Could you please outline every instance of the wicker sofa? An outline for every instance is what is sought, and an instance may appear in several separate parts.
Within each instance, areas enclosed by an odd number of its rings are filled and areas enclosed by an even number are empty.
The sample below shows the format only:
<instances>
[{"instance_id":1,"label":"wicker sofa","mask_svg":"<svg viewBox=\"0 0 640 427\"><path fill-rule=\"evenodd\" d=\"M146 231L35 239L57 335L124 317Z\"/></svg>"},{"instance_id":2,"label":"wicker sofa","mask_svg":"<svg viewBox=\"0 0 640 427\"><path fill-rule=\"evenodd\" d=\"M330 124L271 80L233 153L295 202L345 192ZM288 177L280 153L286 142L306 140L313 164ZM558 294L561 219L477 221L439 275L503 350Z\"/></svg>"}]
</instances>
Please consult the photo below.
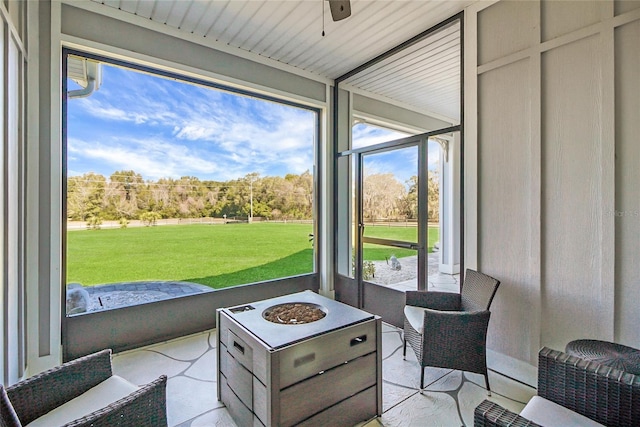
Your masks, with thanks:
<instances>
[{"instance_id":1,"label":"wicker sofa","mask_svg":"<svg viewBox=\"0 0 640 427\"><path fill-rule=\"evenodd\" d=\"M640 376L628 373L593 362L589 362L574 356L544 347L539 351L538 380L538 396L551 403L556 409L551 409L547 406L544 413L535 413L545 419L551 419L558 425L563 425L562 412L573 412L606 426L640 426ZM524 417L526 409L518 415L495 403L485 400L474 410L474 427L507 426L515 427L544 425L538 420L538 424L531 420L532 416ZM549 427L552 423L544 423L545 427Z\"/></svg>"},{"instance_id":2,"label":"wicker sofa","mask_svg":"<svg viewBox=\"0 0 640 427\"><path fill-rule=\"evenodd\" d=\"M0 385L0 426L6 427L63 425L67 427L88 426L115 426L158 427L167 426L166 405L166 387L167 377L163 375L154 381L139 388L122 378L112 374L111 357L111 349L103 351L71 361L29 378L5 389Z\"/></svg>"}]
</instances>

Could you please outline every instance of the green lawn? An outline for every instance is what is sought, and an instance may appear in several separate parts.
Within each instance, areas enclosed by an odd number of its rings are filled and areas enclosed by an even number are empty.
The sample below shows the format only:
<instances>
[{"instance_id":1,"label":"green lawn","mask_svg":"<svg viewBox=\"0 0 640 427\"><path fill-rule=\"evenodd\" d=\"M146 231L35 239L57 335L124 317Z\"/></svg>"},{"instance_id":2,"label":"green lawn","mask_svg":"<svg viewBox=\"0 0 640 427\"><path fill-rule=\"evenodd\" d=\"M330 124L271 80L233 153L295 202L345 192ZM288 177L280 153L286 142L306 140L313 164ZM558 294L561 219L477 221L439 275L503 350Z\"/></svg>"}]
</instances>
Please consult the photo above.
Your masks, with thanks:
<instances>
[{"instance_id":1,"label":"green lawn","mask_svg":"<svg viewBox=\"0 0 640 427\"><path fill-rule=\"evenodd\" d=\"M247 223L243 224L162 226L113 229L68 231L67 237L67 282L78 282L86 286L90 285L128 281L161 280L187 281L219 288L313 272L313 250L308 236L312 231L311 224Z\"/></svg>"},{"instance_id":2,"label":"green lawn","mask_svg":"<svg viewBox=\"0 0 640 427\"><path fill-rule=\"evenodd\" d=\"M78 282L85 286L120 282L154 280L169 280L199 283L215 288L220 288L313 272L313 251L309 236L312 231L312 224L259 223L249 224L238 224L157 226L153 227L135 227L123 229L77 230L67 232L67 283ZM411 227L371 227L367 229L367 236L415 241L416 229ZM415 255L415 251L365 244L365 260L383 260L393 254L399 257ZM429 228L429 248L438 240L438 228Z\"/></svg>"},{"instance_id":3,"label":"green lawn","mask_svg":"<svg viewBox=\"0 0 640 427\"><path fill-rule=\"evenodd\" d=\"M411 242L417 242L417 227L412 226L408 227L396 226L369 226L365 228L365 236ZM386 246L365 243L364 248L364 259L372 261L388 259L392 254L399 258L417 255L417 251L408 249L394 248ZM428 252L432 252L433 246L439 239L439 230L438 226L428 227Z\"/></svg>"}]
</instances>

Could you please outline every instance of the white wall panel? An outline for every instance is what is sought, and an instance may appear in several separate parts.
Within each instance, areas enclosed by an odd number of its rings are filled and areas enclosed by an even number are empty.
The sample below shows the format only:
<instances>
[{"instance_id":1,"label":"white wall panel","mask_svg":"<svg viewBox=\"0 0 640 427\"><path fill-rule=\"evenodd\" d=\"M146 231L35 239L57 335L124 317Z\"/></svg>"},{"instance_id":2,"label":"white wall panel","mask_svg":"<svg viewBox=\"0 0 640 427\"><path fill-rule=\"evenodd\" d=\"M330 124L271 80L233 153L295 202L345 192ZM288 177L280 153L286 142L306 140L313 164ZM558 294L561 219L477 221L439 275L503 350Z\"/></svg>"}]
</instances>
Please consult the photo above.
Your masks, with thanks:
<instances>
[{"instance_id":1,"label":"white wall panel","mask_svg":"<svg viewBox=\"0 0 640 427\"><path fill-rule=\"evenodd\" d=\"M543 200L543 280L542 344L562 349L569 341L579 338L612 339L612 307L608 306L607 289L611 287L611 283L601 283L602 251L600 244L603 231L601 226L603 196L600 184L603 177L601 152L602 96L600 37L595 35L544 53L542 60L542 104Z\"/></svg>"},{"instance_id":2,"label":"white wall panel","mask_svg":"<svg viewBox=\"0 0 640 427\"><path fill-rule=\"evenodd\" d=\"M536 15L536 10L539 6L537 1L501 1L478 13L478 66L499 58L525 49L531 46L532 40L538 33Z\"/></svg>"},{"instance_id":3,"label":"white wall panel","mask_svg":"<svg viewBox=\"0 0 640 427\"><path fill-rule=\"evenodd\" d=\"M18 209L20 197L18 193L20 188L18 182L21 169L18 153L19 147L22 143L20 136L22 115L20 111L21 96L20 81L20 57L19 50L14 40L10 38L8 48L8 82L7 117L6 183L7 205L5 209L7 225L6 237L6 277L7 281L6 306L7 335L6 341L8 353L6 362L7 376L5 380L12 384L18 381L21 372L19 356L21 349L21 336L24 332L21 328L19 292L23 284L19 279L21 275L21 269L19 253L22 249L20 243Z\"/></svg>"},{"instance_id":4,"label":"white wall panel","mask_svg":"<svg viewBox=\"0 0 640 427\"><path fill-rule=\"evenodd\" d=\"M547 41L593 24L599 22L601 18L601 13L603 6L606 2L592 1L552 1L546 0L541 2L542 28L542 35L543 41Z\"/></svg>"},{"instance_id":5,"label":"white wall panel","mask_svg":"<svg viewBox=\"0 0 640 427\"><path fill-rule=\"evenodd\" d=\"M518 378L517 360L536 365L536 347L545 345L562 350L569 341L581 338L605 339L640 348L640 305L640 186L640 146L637 139L640 132L640 28L639 2L586 0L573 2L502 2L470 8L478 23L467 34L478 34L478 53L472 66L477 73L477 141L465 141L470 145L477 144L477 157L465 160L479 164L477 177L466 177L466 182L478 178L477 227L467 230L469 236L477 236L477 251L478 267L503 281L492 310L488 353L501 359L503 369ZM531 142L518 151L513 148L514 140ZM524 34L530 28L531 44L526 50ZM536 30L543 34L537 41ZM495 370L501 367L490 361Z\"/></svg>"},{"instance_id":6,"label":"white wall panel","mask_svg":"<svg viewBox=\"0 0 640 427\"><path fill-rule=\"evenodd\" d=\"M0 13L0 57L2 84L0 88L0 185L0 275L0 380L4 385L16 383L24 373L25 363L24 359L25 317L23 302L25 266L23 260L24 247L23 194L23 178L22 151L24 147L24 107L25 103L23 87L24 77L24 41L20 38L26 34L24 23L26 8L26 2L9 2L9 14L3 9Z\"/></svg>"},{"instance_id":7,"label":"white wall panel","mask_svg":"<svg viewBox=\"0 0 640 427\"><path fill-rule=\"evenodd\" d=\"M614 6L615 14L616 16L636 9L640 9L640 1L634 0L614 0Z\"/></svg>"},{"instance_id":8,"label":"white wall panel","mask_svg":"<svg viewBox=\"0 0 640 427\"><path fill-rule=\"evenodd\" d=\"M638 45L640 40L640 21L634 21L615 30L616 108L616 191L615 211L605 213L609 215L615 215L615 226L616 300L616 318L615 339L624 344L640 348L640 311L637 306L640 299L640 185L640 145L637 140L640 133L640 50Z\"/></svg>"},{"instance_id":9,"label":"white wall panel","mask_svg":"<svg viewBox=\"0 0 640 427\"><path fill-rule=\"evenodd\" d=\"M7 384L5 365L8 357L4 344L6 340L7 330L7 322L5 322L5 314L8 304L8 300L6 296L8 293L8 288L7 265L5 251L7 237L5 223L6 223L5 206L8 202L8 198L5 181L5 174L6 164L5 160L7 147L6 135L7 129L5 97L5 92L7 89L5 70L8 56L5 47L5 29L7 25L4 20L0 20L0 76L2 83L0 87L0 193L0 304L0 341L2 345L0 353L0 384Z\"/></svg>"},{"instance_id":10,"label":"white wall panel","mask_svg":"<svg viewBox=\"0 0 640 427\"><path fill-rule=\"evenodd\" d=\"M479 204L478 264L482 272L496 276L502 282L493 304L488 340L490 348L521 360L529 361L539 348L539 282L536 278L535 263L530 262L536 258L531 246L532 234L539 232L538 225L530 220L532 211L538 211L539 197L533 189L537 188L533 181L538 178L531 160L532 142L531 115L532 110L530 60L525 59L483 74L478 78L479 114L478 144Z\"/></svg>"}]
</instances>

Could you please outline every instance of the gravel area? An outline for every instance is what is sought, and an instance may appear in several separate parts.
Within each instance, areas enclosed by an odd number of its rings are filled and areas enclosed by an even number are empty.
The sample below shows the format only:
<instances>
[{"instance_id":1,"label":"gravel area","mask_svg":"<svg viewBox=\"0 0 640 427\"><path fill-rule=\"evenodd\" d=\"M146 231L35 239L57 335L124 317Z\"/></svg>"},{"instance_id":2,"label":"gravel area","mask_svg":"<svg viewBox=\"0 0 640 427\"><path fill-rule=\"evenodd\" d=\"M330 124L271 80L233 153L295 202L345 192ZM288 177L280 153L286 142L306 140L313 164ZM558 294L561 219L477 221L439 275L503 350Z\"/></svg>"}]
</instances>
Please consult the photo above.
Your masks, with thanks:
<instances>
[{"instance_id":1,"label":"gravel area","mask_svg":"<svg viewBox=\"0 0 640 427\"><path fill-rule=\"evenodd\" d=\"M373 261L375 268L375 276L372 282L379 284L388 285L415 279L417 276L417 256L399 258L398 260L401 266L401 270L396 270L392 269L390 261ZM438 253L431 253L429 256L429 260L428 275L438 274L439 270L438 259Z\"/></svg>"},{"instance_id":2,"label":"gravel area","mask_svg":"<svg viewBox=\"0 0 640 427\"><path fill-rule=\"evenodd\" d=\"M374 283L387 285L405 281L415 279L417 275L417 256L410 257L402 258L397 259L400 263L401 269L397 270L392 269L391 262L387 263L386 261L373 261L375 268L374 278L372 280Z\"/></svg>"}]
</instances>

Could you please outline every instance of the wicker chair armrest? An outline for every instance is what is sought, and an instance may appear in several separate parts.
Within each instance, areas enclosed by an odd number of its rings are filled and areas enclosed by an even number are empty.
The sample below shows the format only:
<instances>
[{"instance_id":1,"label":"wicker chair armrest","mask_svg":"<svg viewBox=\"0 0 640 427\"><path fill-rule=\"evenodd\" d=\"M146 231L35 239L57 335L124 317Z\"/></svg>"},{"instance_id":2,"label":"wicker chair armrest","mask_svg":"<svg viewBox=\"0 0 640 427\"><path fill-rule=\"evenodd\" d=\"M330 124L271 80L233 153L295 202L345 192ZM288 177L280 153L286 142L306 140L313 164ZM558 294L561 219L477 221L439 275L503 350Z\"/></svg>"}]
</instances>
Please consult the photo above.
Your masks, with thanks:
<instances>
[{"instance_id":1,"label":"wicker chair armrest","mask_svg":"<svg viewBox=\"0 0 640 427\"><path fill-rule=\"evenodd\" d=\"M5 388L0 384L0 426L5 427L21 427L20 421L7 395Z\"/></svg>"},{"instance_id":2,"label":"wicker chair armrest","mask_svg":"<svg viewBox=\"0 0 640 427\"><path fill-rule=\"evenodd\" d=\"M484 400L481 404L476 407L474 411L474 427L534 427L539 425L522 417L519 415L506 409L499 405L488 400Z\"/></svg>"},{"instance_id":3,"label":"wicker chair armrest","mask_svg":"<svg viewBox=\"0 0 640 427\"><path fill-rule=\"evenodd\" d=\"M461 302L461 295L456 293L421 291L406 291L406 305L428 308L434 310L456 311L460 310Z\"/></svg>"},{"instance_id":4,"label":"wicker chair armrest","mask_svg":"<svg viewBox=\"0 0 640 427\"><path fill-rule=\"evenodd\" d=\"M157 379L143 386L138 390L106 407L66 424L62 427L107 427L116 425L122 427L164 427L168 426L166 411L166 393L167 375L162 375Z\"/></svg>"},{"instance_id":5,"label":"wicker chair armrest","mask_svg":"<svg viewBox=\"0 0 640 427\"><path fill-rule=\"evenodd\" d=\"M111 359L111 350L108 349L76 359L33 376L6 389L8 397L22 424L26 425L50 411L75 398L112 376Z\"/></svg>"},{"instance_id":6,"label":"wicker chair armrest","mask_svg":"<svg viewBox=\"0 0 640 427\"><path fill-rule=\"evenodd\" d=\"M640 420L640 376L625 372L555 350L544 347L539 351L538 376L538 395L585 416L601 424L609 426L632 425Z\"/></svg>"}]
</instances>

